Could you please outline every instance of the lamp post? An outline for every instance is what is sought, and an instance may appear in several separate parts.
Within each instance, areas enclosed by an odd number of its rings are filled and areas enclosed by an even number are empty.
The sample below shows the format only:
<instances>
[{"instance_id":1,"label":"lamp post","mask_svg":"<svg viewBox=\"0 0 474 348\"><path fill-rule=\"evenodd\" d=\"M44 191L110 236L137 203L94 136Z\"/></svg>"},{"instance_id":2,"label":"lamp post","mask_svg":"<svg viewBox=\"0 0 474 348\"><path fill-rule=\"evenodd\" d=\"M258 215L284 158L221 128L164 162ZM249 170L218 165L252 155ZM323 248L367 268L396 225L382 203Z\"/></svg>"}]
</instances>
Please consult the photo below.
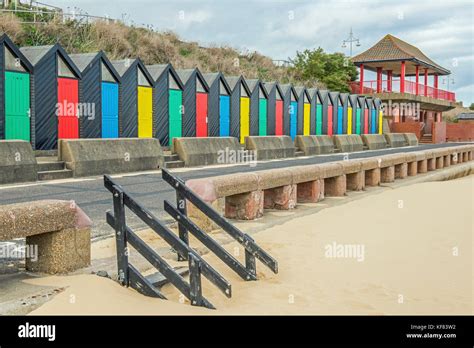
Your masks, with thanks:
<instances>
[{"instance_id":1,"label":"lamp post","mask_svg":"<svg viewBox=\"0 0 474 348\"><path fill-rule=\"evenodd\" d=\"M449 77L448 77L444 79L443 80L443 85L446 84L447 84L447 91L451 90L450 89L450 83L453 84L455 84L455 80L453 78Z\"/></svg>"},{"instance_id":2,"label":"lamp post","mask_svg":"<svg viewBox=\"0 0 474 348\"><path fill-rule=\"evenodd\" d=\"M347 47L347 43L349 43L350 47L350 55L352 58L353 48L353 43L356 43L357 48L358 47L362 46L361 45L358 38L354 38L356 37L353 35L352 27L351 27L349 36L347 39L343 40L342 47L342 48L346 48Z\"/></svg>"}]
</instances>

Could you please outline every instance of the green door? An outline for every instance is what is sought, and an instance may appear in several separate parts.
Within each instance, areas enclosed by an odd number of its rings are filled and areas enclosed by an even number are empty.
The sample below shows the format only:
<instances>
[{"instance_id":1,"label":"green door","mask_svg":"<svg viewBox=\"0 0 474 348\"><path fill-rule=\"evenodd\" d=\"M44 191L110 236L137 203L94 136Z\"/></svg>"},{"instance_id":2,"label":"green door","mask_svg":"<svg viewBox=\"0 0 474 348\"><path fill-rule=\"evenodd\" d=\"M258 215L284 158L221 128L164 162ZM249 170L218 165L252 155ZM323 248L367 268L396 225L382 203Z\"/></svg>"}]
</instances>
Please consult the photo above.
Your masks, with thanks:
<instances>
[{"instance_id":1,"label":"green door","mask_svg":"<svg viewBox=\"0 0 474 348\"><path fill-rule=\"evenodd\" d=\"M317 104L316 107L316 135L322 135L322 106L321 104Z\"/></svg>"},{"instance_id":2,"label":"green door","mask_svg":"<svg viewBox=\"0 0 474 348\"><path fill-rule=\"evenodd\" d=\"M30 141L30 119L29 115L30 109L30 74L6 71L5 74L5 139L10 140L21 140Z\"/></svg>"},{"instance_id":3,"label":"green door","mask_svg":"<svg viewBox=\"0 0 474 348\"><path fill-rule=\"evenodd\" d=\"M172 139L175 137L182 137L182 112L183 108L182 101L182 91L178 90L170 89L169 92L169 146L173 145L172 144Z\"/></svg>"},{"instance_id":4,"label":"green door","mask_svg":"<svg viewBox=\"0 0 474 348\"><path fill-rule=\"evenodd\" d=\"M361 134L361 110L362 109L358 108L356 114L356 134Z\"/></svg>"},{"instance_id":5,"label":"green door","mask_svg":"<svg viewBox=\"0 0 474 348\"><path fill-rule=\"evenodd\" d=\"M259 101L259 136L266 136L267 134L267 100L263 98L262 97Z\"/></svg>"}]
</instances>

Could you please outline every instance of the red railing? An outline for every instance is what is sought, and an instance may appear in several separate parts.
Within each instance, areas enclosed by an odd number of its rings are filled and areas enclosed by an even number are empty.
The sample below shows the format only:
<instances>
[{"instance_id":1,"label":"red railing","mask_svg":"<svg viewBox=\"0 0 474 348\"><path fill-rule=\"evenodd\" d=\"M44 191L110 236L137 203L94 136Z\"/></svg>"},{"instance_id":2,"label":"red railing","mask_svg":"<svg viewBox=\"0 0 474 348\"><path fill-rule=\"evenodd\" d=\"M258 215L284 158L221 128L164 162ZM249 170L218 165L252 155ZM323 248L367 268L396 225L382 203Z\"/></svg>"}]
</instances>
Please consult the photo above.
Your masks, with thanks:
<instances>
[{"instance_id":1,"label":"red railing","mask_svg":"<svg viewBox=\"0 0 474 348\"><path fill-rule=\"evenodd\" d=\"M454 102L456 100L454 92L451 92L418 83L418 92L417 89L417 85L415 82L408 80L404 81L405 85L404 88L406 93L416 95L425 96L437 99L452 101ZM400 93L400 79L393 79L390 88L388 80L381 80L381 92L385 93L390 92L396 93ZM372 94L377 93L377 81L375 80L373 81L364 81L363 91L362 94ZM360 81L353 81L349 83L352 93L359 94L360 92Z\"/></svg>"}]
</instances>

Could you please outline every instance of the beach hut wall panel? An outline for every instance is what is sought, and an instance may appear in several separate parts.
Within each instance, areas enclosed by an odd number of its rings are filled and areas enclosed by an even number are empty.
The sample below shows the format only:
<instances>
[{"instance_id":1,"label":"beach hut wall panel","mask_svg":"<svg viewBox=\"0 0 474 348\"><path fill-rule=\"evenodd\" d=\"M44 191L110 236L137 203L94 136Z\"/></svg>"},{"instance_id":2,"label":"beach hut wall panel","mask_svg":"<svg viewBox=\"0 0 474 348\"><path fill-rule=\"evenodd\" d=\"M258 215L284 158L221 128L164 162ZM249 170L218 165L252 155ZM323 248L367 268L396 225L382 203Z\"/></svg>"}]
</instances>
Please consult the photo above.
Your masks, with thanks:
<instances>
[{"instance_id":1,"label":"beach hut wall panel","mask_svg":"<svg viewBox=\"0 0 474 348\"><path fill-rule=\"evenodd\" d=\"M319 100L318 94L317 92L318 88L311 88L307 90L310 100L310 111L309 134L312 135L316 135L317 119L317 107Z\"/></svg>"},{"instance_id":2,"label":"beach hut wall panel","mask_svg":"<svg viewBox=\"0 0 474 348\"><path fill-rule=\"evenodd\" d=\"M363 127L363 134L367 134L369 133L370 119L369 115L370 113L370 98L365 98L364 103L364 108Z\"/></svg>"},{"instance_id":3,"label":"beach hut wall panel","mask_svg":"<svg viewBox=\"0 0 474 348\"><path fill-rule=\"evenodd\" d=\"M284 98L283 123L284 123L283 128L285 135L289 135L293 139L297 136L298 118L298 96L295 89L291 84L281 85Z\"/></svg>"},{"instance_id":4,"label":"beach hut wall panel","mask_svg":"<svg viewBox=\"0 0 474 348\"><path fill-rule=\"evenodd\" d=\"M365 124L365 108L366 104L365 99L367 99L363 96L358 96L358 102L359 109L356 118L356 124L358 121L358 133L356 134L364 134Z\"/></svg>"},{"instance_id":5,"label":"beach hut wall panel","mask_svg":"<svg viewBox=\"0 0 474 348\"><path fill-rule=\"evenodd\" d=\"M341 127L338 128L342 128L340 134L349 134L348 129L348 123L349 101L349 94L347 93L341 93L340 96L340 101L342 105L342 112ZM339 112L338 115L339 117Z\"/></svg>"},{"instance_id":6,"label":"beach hut wall panel","mask_svg":"<svg viewBox=\"0 0 474 348\"><path fill-rule=\"evenodd\" d=\"M378 133L378 128L377 130L378 124L378 120L377 109L375 104L375 100L373 98L371 105L371 128L370 132L371 134L375 134Z\"/></svg>"},{"instance_id":7,"label":"beach hut wall panel","mask_svg":"<svg viewBox=\"0 0 474 348\"><path fill-rule=\"evenodd\" d=\"M360 128L360 111L358 95L352 94L350 95L349 96L349 101L350 103L348 111L348 134L360 134L360 131L358 131ZM350 122L350 129L349 126L349 120Z\"/></svg>"},{"instance_id":8,"label":"beach hut wall panel","mask_svg":"<svg viewBox=\"0 0 474 348\"><path fill-rule=\"evenodd\" d=\"M59 44L49 46L22 47L20 50L34 67L34 73L31 78L32 96L31 120L35 134L33 148L40 150L49 150L56 149L58 138L79 138L79 131L78 108L80 71Z\"/></svg>"},{"instance_id":9,"label":"beach hut wall panel","mask_svg":"<svg viewBox=\"0 0 474 348\"><path fill-rule=\"evenodd\" d=\"M159 139L161 146L171 146L173 137L181 137L182 132L183 94L183 85L177 73L169 63L163 65L152 65L146 67L154 82L153 91L153 137Z\"/></svg>"},{"instance_id":10,"label":"beach hut wall panel","mask_svg":"<svg viewBox=\"0 0 474 348\"><path fill-rule=\"evenodd\" d=\"M83 106L83 113L79 119L81 138L117 138L119 135L119 86L120 76L102 51L97 53L77 54L70 55L70 57L81 72L82 77L79 84L79 100Z\"/></svg>"},{"instance_id":11,"label":"beach hut wall panel","mask_svg":"<svg viewBox=\"0 0 474 348\"><path fill-rule=\"evenodd\" d=\"M128 59L112 62L113 66L121 78L119 98L119 115L120 137L138 137L149 138L153 137L153 80L142 61L138 59Z\"/></svg>"},{"instance_id":12,"label":"beach hut wall panel","mask_svg":"<svg viewBox=\"0 0 474 348\"><path fill-rule=\"evenodd\" d=\"M212 137L216 137L220 136L225 137L230 135L230 99L231 89L222 73L218 72L219 73L211 73L203 74L205 81L209 87L208 104L208 135Z\"/></svg>"},{"instance_id":13,"label":"beach hut wall panel","mask_svg":"<svg viewBox=\"0 0 474 348\"><path fill-rule=\"evenodd\" d=\"M329 128L329 123L331 118L330 116L329 118L330 112L332 116L332 109L330 109L331 105L330 106L329 92L326 90L318 90L318 96L322 106L321 111L321 115L322 119L321 124L321 134L318 134L318 127L316 130L316 134L319 135L329 135L332 131L330 127Z\"/></svg>"},{"instance_id":14,"label":"beach hut wall panel","mask_svg":"<svg viewBox=\"0 0 474 348\"><path fill-rule=\"evenodd\" d=\"M374 103L376 108L377 120L378 121L377 126L377 132L378 134L382 134L383 132L383 113L382 108L381 101L379 98L375 98Z\"/></svg>"},{"instance_id":15,"label":"beach hut wall panel","mask_svg":"<svg viewBox=\"0 0 474 348\"><path fill-rule=\"evenodd\" d=\"M340 102L339 96L339 92L329 92L328 118L328 132L330 131L332 132L328 135L333 135L338 134L338 118Z\"/></svg>"},{"instance_id":16,"label":"beach hut wall panel","mask_svg":"<svg viewBox=\"0 0 474 348\"><path fill-rule=\"evenodd\" d=\"M30 118L31 112L31 75L33 72L33 67L30 63L5 33L0 38L0 139L32 141L32 136L34 137L31 126Z\"/></svg>"},{"instance_id":17,"label":"beach hut wall panel","mask_svg":"<svg viewBox=\"0 0 474 348\"><path fill-rule=\"evenodd\" d=\"M274 82L264 83L265 88L268 93L267 108L267 135L283 135L283 94L280 87L278 83Z\"/></svg>"},{"instance_id":18,"label":"beach hut wall panel","mask_svg":"<svg viewBox=\"0 0 474 348\"><path fill-rule=\"evenodd\" d=\"M267 121L268 97L268 93L265 87L264 83L257 79L252 80L246 80L246 81L251 93L250 100L250 135L255 136L267 136Z\"/></svg>"},{"instance_id":19,"label":"beach hut wall panel","mask_svg":"<svg viewBox=\"0 0 474 348\"><path fill-rule=\"evenodd\" d=\"M241 75L237 77L228 77L227 81L232 91L231 98L230 130L230 135L237 138L243 144L246 136L250 136L250 90L245 80Z\"/></svg>"},{"instance_id":20,"label":"beach hut wall panel","mask_svg":"<svg viewBox=\"0 0 474 348\"><path fill-rule=\"evenodd\" d=\"M178 70L177 72L184 86L183 98L184 112L182 137L203 137L208 136L208 99L209 87L200 71L197 69L190 69Z\"/></svg>"},{"instance_id":21,"label":"beach hut wall panel","mask_svg":"<svg viewBox=\"0 0 474 348\"><path fill-rule=\"evenodd\" d=\"M310 135L311 119L310 121L311 115L311 98L309 93L307 89L303 87L295 87L295 90L298 96L297 127L297 135Z\"/></svg>"}]
</instances>

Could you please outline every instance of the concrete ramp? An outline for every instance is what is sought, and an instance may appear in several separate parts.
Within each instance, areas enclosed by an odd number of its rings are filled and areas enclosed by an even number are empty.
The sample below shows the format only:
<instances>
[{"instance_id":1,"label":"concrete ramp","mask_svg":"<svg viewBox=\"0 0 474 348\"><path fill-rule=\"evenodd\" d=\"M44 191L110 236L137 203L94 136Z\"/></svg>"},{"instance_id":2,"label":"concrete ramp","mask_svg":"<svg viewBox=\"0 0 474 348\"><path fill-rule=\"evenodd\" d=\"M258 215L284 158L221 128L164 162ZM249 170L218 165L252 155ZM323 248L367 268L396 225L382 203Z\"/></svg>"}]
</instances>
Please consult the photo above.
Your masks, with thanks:
<instances>
[{"instance_id":1,"label":"concrete ramp","mask_svg":"<svg viewBox=\"0 0 474 348\"><path fill-rule=\"evenodd\" d=\"M418 139L414 133L403 133L403 134L408 145L409 146L418 146Z\"/></svg>"},{"instance_id":2,"label":"concrete ramp","mask_svg":"<svg viewBox=\"0 0 474 348\"><path fill-rule=\"evenodd\" d=\"M256 151L258 161L259 160L269 160L274 159L295 157L295 147L292 140L290 136L249 136L245 138L245 146L246 150Z\"/></svg>"},{"instance_id":3,"label":"concrete ramp","mask_svg":"<svg viewBox=\"0 0 474 348\"><path fill-rule=\"evenodd\" d=\"M400 147L408 146L408 143L406 138L405 137L404 133L388 133L384 135L389 146L393 148Z\"/></svg>"},{"instance_id":4,"label":"concrete ramp","mask_svg":"<svg viewBox=\"0 0 474 348\"><path fill-rule=\"evenodd\" d=\"M37 181L37 164L34 152L29 142L18 140L0 140L0 184L15 183L34 181Z\"/></svg>"},{"instance_id":5,"label":"concrete ramp","mask_svg":"<svg viewBox=\"0 0 474 348\"><path fill-rule=\"evenodd\" d=\"M59 141L59 159L65 162L67 168L73 171L75 177L120 173L133 172L148 170L155 170L162 166L163 162L163 155L159 140L150 138L122 138L120 139L63 139Z\"/></svg>"},{"instance_id":6,"label":"concrete ramp","mask_svg":"<svg viewBox=\"0 0 474 348\"><path fill-rule=\"evenodd\" d=\"M240 163L246 160L246 155L238 141L236 137L212 137L200 138L178 137L173 139L172 152L178 155L181 161L184 161L186 167L220 164L231 164Z\"/></svg>"}]
</instances>

